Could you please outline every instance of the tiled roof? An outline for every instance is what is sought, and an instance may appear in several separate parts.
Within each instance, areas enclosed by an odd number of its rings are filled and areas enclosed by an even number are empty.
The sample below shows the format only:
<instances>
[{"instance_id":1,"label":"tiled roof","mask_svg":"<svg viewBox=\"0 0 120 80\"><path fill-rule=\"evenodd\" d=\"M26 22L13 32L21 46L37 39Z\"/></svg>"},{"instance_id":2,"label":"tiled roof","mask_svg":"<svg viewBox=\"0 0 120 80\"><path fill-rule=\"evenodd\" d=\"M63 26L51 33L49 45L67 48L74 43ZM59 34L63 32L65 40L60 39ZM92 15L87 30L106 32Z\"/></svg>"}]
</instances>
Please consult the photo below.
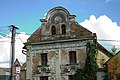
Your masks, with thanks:
<instances>
[{"instance_id":1,"label":"tiled roof","mask_svg":"<svg viewBox=\"0 0 120 80\"><path fill-rule=\"evenodd\" d=\"M39 28L28 38L27 42L31 43L36 42L38 42L40 40L41 32L41 27Z\"/></svg>"},{"instance_id":2,"label":"tiled roof","mask_svg":"<svg viewBox=\"0 0 120 80\"><path fill-rule=\"evenodd\" d=\"M97 49L99 49L101 51L110 58L113 57L113 54L111 53L101 45L102 44L97 43Z\"/></svg>"},{"instance_id":3,"label":"tiled roof","mask_svg":"<svg viewBox=\"0 0 120 80\"><path fill-rule=\"evenodd\" d=\"M91 32L76 22L72 22L70 26L71 26L71 33L73 32L77 33L75 34L81 36L91 35L93 33Z\"/></svg>"},{"instance_id":4,"label":"tiled roof","mask_svg":"<svg viewBox=\"0 0 120 80\"><path fill-rule=\"evenodd\" d=\"M92 36L92 32L91 32L85 28L81 26L81 25L76 22L72 22L74 23L71 23L70 27L71 27L70 33L73 34L77 35L76 36L76 37L81 36ZM41 27L39 28L29 37L27 41L29 42L27 43L30 43L39 42L42 35L41 32Z\"/></svg>"}]
</instances>

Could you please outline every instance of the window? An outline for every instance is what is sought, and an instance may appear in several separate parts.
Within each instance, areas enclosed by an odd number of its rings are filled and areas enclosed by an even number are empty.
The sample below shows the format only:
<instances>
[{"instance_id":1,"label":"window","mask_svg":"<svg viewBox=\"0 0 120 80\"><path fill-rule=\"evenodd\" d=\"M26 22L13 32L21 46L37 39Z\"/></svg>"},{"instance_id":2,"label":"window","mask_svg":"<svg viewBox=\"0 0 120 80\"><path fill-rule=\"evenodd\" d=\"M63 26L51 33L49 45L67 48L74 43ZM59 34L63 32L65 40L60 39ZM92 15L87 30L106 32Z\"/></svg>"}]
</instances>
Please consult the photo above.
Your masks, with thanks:
<instances>
[{"instance_id":1,"label":"window","mask_svg":"<svg viewBox=\"0 0 120 80\"><path fill-rule=\"evenodd\" d=\"M54 26L52 26L51 30L51 34L54 35L56 34L56 27Z\"/></svg>"},{"instance_id":2,"label":"window","mask_svg":"<svg viewBox=\"0 0 120 80\"><path fill-rule=\"evenodd\" d=\"M75 76L73 75L69 75L69 80L75 80Z\"/></svg>"},{"instance_id":3,"label":"window","mask_svg":"<svg viewBox=\"0 0 120 80\"><path fill-rule=\"evenodd\" d=\"M70 50L69 55L70 64L72 64L76 63L76 51L71 51Z\"/></svg>"},{"instance_id":4,"label":"window","mask_svg":"<svg viewBox=\"0 0 120 80\"><path fill-rule=\"evenodd\" d=\"M43 53L42 55L41 53L41 64L43 65L47 65L47 53Z\"/></svg>"},{"instance_id":5,"label":"window","mask_svg":"<svg viewBox=\"0 0 120 80\"><path fill-rule=\"evenodd\" d=\"M41 78L40 76L40 80L48 80L48 76L42 76Z\"/></svg>"},{"instance_id":6,"label":"window","mask_svg":"<svg viewBox=\"0 0 120 80\"><path fill-rule=\"evenodd\" d=\"M61 26L62 30L62 34L66 34L66 26L64 25Z\"/></svg>"}]
</instances>

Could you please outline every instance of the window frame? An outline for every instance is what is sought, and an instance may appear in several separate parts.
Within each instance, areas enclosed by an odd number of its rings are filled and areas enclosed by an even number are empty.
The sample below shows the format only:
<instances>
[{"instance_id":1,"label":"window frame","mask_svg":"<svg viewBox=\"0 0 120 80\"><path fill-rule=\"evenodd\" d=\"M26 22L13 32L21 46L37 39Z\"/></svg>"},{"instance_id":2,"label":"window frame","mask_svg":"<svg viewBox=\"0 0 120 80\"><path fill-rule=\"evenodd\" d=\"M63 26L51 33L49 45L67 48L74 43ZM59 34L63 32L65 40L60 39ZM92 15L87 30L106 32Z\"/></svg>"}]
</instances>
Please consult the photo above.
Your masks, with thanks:
<instances>
[{"instance_id":1,"label":"window frame","mask_svg":"<svg viewBox=\"0 0 120 80\"><path fill-rule=\"evenodd\" d=\"M70 64L76 64L77 62L76 51L69 51L69 60Z\"/></svg>"},{"instance_id":2,"label":"window frame","mask_svg":"<svg viewBox=\"0 0 120 80\"><path fill-rule=\"evenodd\" d=\"M62 35L66 34L66 25L64 24L62 24L61 29Z\"/></svg>"},{"instance_id":3,"label":"window frame","mask_svg":"<svg viewBox=\"0 0 120 80\"><path fill-rule=\"evenodd\" d=\"M70 80L75 80L75 76L73 75L68 75L69 79Z\"/></svg>"},{"instance_id":4,"label":"window frame","mask_svg":"<svg viewBox=\"0 0 120 80\"><path fill-rule=\"evenodd\" d=\"M51 27L51 35L55 35L56 33L56 28L53 24Z\"/></svg>"},{"instance_id":5,"label":"window frame","mask_svg":"<svg viewBox=\"0 0 120 80\"><path fill-rule=\"evenodd\" d=\"M48 53L42 53L41 56L41 65L46 66L48 61L47 54Z\"/></svg>"},{"instance_id":6,"label":"window frame","mask_svg":"<svg viewBox=\"0 0 120 80\"><path fill-rule=\"evenodd\" d=\"M41 75L40 80L48 80L48 76L42 76Z\"/></svg>"}]
</instances>

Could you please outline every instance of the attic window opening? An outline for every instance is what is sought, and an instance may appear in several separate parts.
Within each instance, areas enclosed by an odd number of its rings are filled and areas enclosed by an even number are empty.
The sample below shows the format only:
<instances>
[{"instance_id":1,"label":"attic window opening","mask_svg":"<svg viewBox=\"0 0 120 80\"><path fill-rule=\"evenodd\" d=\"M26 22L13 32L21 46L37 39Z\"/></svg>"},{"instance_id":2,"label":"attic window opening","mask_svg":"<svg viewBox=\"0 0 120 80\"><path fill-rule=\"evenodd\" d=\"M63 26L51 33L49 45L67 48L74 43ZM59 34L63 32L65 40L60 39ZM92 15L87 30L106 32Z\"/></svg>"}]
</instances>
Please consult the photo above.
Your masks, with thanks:
<instances>
[{"instance_id":1,"label":"attic window opening","mask_svg":"<svg viewBox=\"0 0 120 80\"><path fill-rule=\"evenodd\" d=\"M66 26L64 24L61 26L62 30L62 34L66 34Z\"/></svg>"},{"instance_id":2,"label":"attic window opening","mask_svg":"<svg viewBox=\"0 0 120 80\"><path fill-rule=\"evenodd\" d=\"M52 26L51 30L51 34L54 35L56 34L56 27L54 26Z\"/></svg>"}]
</instances>

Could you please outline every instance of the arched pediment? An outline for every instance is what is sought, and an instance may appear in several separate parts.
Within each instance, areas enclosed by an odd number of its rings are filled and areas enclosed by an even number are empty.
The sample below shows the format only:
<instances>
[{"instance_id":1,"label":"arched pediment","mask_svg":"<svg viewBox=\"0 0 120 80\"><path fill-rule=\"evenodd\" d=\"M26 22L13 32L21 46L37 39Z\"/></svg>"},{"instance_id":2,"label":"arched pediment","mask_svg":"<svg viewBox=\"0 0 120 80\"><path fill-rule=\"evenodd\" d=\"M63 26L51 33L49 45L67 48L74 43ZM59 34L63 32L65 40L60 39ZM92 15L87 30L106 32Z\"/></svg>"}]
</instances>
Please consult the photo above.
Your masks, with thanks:
<instances>
[{"instance_id":1,"label":"arched pediment","mask_svg":"<svg viewBox=\"0 0 120 80\"><path fill-rule=\"evenodd\" d=\"M69 11L64 8L60 6L59 6L54 8L50 10L49 10L45 18L47 21L56 22L58 20L59 21L63 21L61 20L66 21L67 18L68 20L70 13L68 12Z\"/></svg>"}]
</instances>

